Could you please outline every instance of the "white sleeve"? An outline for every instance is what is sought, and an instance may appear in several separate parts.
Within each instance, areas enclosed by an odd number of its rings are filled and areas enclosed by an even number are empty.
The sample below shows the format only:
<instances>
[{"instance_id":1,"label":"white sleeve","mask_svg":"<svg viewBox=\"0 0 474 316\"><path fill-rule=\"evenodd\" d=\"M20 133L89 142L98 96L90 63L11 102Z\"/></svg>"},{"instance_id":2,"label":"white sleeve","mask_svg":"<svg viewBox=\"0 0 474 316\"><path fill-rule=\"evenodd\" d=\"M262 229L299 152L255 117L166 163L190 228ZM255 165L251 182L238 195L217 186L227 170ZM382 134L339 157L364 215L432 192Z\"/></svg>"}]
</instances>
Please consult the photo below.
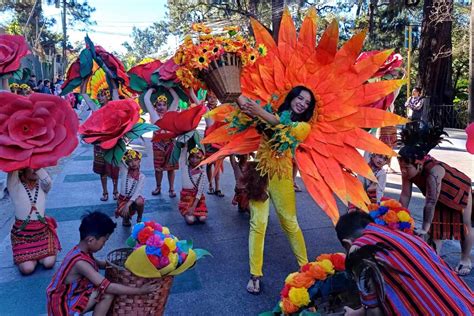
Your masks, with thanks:
<instances>
[{"instance_id":1,"label":"white sleeve","mask_svg":"<svg viewBox=\"0 0 474 316\"><path fill-rule=\"evenodd\" d=\"M381 169L376 175L378 183L377 182L376 195L377 203L379 203L384 195L384 191L386 186L386 181L387 175L385 170L383 169Z\"/></svg>"},{"instance_id":2,"label":"white sleeve","mask_svg":"<svg viewBox=\"0 0 474 316\"><path fill-rule=\"evenodd\" d=\"M15 187L20 183L19 174L19 172L17 171L11 171L13 172L9 172L7 176L7 188L10 190Z\"/></svg>"},{"instance_id":3,"label":"white sleeve","mask_svg":"<svg viewBox=\"0 0 474 316\"><path fill-rule=\"evenodd\" d=\"M51 178L45 169L41 168L36 171L37 176L38 175L40 183L41 189L46 193L48 193L50 191L52 183L52 179Z\"/></svg>"},{"instance_id":4,"label":"white sleeve","mask_svg":"<svg viewBox=\"0 0 474 316\"><path fill-rule=\"evenodd\" d=\"M145 106L147 111L149 112L151 123L154 124L158 121L159 117L158 114L153 106L153 105L151 102L151 95L153 90L149 88L145 94L144 99Z\"/></svg>"},{"instance_id":5,"label":"white sleeve","mask_svg":"<svg viewBox=\"0 0 474 316\"><path fill-rule=\"evenodd\" d=\"M144 174L140 173L139 179L136 187L135 188L134 192L131 198L130 199L131 201L135 201L141 194L145 182L145 178Z\"/></svg>"},{"instance_id":6,"label":"white sleeve","mask_svg":"<svg viewBox=\"0 0 474 316\"><path fill-rule=\"evenodd\" d=\"M82 96L84 101L92 111L96 111L98 108L95 102L92 100L91 99L88 94L84 93L82 93L81 96Z\"/></svg>"}]
</instances>

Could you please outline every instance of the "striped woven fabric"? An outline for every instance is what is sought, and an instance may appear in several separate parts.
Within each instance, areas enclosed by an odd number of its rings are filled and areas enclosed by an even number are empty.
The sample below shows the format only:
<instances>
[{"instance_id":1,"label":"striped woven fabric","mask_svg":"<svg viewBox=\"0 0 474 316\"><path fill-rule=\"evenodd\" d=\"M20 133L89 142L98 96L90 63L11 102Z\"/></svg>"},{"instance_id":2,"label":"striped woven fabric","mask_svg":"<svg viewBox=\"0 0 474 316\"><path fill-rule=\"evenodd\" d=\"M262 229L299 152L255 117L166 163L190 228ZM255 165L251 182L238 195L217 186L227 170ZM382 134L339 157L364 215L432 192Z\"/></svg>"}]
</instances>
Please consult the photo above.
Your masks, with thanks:
<instances>
[{"instance_id":1,"label":"striped woven fabric","mask_svg":"<svg viewBox=\"0 0 474 316\"><path fill-rule=\"evenodd\" d=\"M196 198L197 190L191 189L182 189L180 193L180 201L178 207L180 212L182 216L188 215L189 208L194 204ZM207 216L208 210L205 201L205 197L203 194L198 202L193 214L189 214L189 215L193 215L197 217L203 216Z\"/></svg>"},{"instance_id":2,"label":"striped woven fabric","mask_svg":"<svg viewBox=\"0 0 474 316\"><path fill-rule=\"evenodd\" d=\"M55 256L61 248L59 240L56 233L56 223L54 219L45 216L46 224L38 220L30 220L26 226L22 229L21 228L24 221L17 219L14 224L11 231L11 239L13 256L15 265L29 261L36 261L51 256Z\"/></svg>"},{"instance_id":3,"label":"striped woven fabric","mask_svg":"<svg viewBox=\"0 0 474 316\"><path fill-rule=\"evenodd\" d=\"M98 267L92 255L83 253L76 245L66 256L57 272L55 274L47 289L48 315L60 316L67 315L74 315L77 313L82 313L87 306L91 293L97 288L88 279L84 278L79 279L69 284L65 283L66 278L74 266L79 261L85 261L90 264L98 271Z\"/></svg>"},{"instance_id":4,"label":"striped woven fabric","mask_svg":"<svg viewBox=\"0 0 474 316\"><path fill-rule=\"evenodd\" d=\"M382 285L378 284L373 289L379 289L381 285L385 292L385 300L381 303L376 292L366 292L361 295L363 303L369 307L379 306L383 309L386 315L472 315L473 309L472 300L474 293L454 271L420 238L373 224L369 224L364 231L362 236L353 242L358 247L380 243L391 248L387 253L377 252L376 257L384 281Z\"/></svg>"}]
</instances>

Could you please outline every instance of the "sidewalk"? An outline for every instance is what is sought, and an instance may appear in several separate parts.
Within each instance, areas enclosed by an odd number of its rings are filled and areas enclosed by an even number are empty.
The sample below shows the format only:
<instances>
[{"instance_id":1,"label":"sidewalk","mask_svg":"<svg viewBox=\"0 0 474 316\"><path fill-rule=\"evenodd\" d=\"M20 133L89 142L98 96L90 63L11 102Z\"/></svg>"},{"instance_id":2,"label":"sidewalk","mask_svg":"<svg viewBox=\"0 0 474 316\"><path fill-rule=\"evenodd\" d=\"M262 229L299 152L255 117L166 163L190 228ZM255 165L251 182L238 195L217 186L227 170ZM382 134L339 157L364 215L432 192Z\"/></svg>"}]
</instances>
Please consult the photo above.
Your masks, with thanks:
<instances>
[{"instance_id":1,"label":"sidewalk","mask_svg":"<svg viewBox=\"0 0 474 316\"><path fill-rule=\"evenodd\" d=\"M195 247L209 250L214 257L201 260L194 269L176 278L168 301L166 315L256 315L260 312L272 309L278 300L285 277L298 268L288 242L279 225L275 212L271 212L265 246L264 289L260 296L249 295L245 289L249 277L248 262L248 215L238 213L236 208L231 205L234 183L232 169L226 160L221 189L227 195L223 198L206 196L209 212L209 221L203 225L187 226L177 210L178 198L169 199L166 177L163 182L162 195L158 197L150 195L156 184L153 175L151 146L147 140L147 150L142 161L141 169L147 177L144 192L146 203L145 216L169 227L178 238L193 240ZM101 210L112 216L115 209L115 203L111 198L106 202L99 202L101 189L99 177L92 172L92 145L80 144L71 157L62 161L60 165L50 170L54 181L52 190L48 196L47 213L57 219L59 227L58 232L63 249L58 258L59 263L68 251L78 242L80 218L88 210ZM12 261L9 233L13 220L10 201L3 199L0 204L0 315L44 315L46 311L45 290L55 270L38 269L32 276L24 277L19 274ZM298 216L306 241L310 261L321 253L343 251L336 238L332 224L305 191L297 195ZM474 157L464 151L465 134L458 131L449 131L453 144L443 145L431 153L434 157L456 167L474 178ZM131 230L119 225L105 247L96 257L103 258L113 249L123 247ZM451 266L459 259L459 242L448 242L442 250ZM397 198L400 191L401 180L398 174L389 174L386 195ZM423 200L419 192L415 190L410 208L417 220L421 219ZM474 288L474 273L464 279ZM180 174L177 173L175 189L180 190ZM393 158L392 167L398 171L398 163ZM346 209L340 204L341 212ZM108 189L111 193L111 181Z\"/></svg>"}]
</instances>

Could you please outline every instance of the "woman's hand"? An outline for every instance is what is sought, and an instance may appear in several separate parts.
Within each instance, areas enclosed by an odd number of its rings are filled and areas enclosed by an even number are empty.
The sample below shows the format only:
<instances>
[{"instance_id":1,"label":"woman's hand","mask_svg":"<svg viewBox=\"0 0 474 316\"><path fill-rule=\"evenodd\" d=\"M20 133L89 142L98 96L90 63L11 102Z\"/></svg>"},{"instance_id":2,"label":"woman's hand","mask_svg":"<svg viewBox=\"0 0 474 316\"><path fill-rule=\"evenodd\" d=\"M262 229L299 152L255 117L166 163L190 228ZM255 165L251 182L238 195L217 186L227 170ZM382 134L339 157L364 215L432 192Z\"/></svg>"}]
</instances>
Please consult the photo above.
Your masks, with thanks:
<instances>
[{"instance_id":1,"label":"woman's hand","mask_svg":"<svg viewBox=\"0 0 474 316\"><path fill-rule=\"evenodd\" d=\"M251 100L246 100L246 101L241 107L242 112L252 117L261 116L264 111L262 107L255 102Z\"/></svg>"}]
</instances>

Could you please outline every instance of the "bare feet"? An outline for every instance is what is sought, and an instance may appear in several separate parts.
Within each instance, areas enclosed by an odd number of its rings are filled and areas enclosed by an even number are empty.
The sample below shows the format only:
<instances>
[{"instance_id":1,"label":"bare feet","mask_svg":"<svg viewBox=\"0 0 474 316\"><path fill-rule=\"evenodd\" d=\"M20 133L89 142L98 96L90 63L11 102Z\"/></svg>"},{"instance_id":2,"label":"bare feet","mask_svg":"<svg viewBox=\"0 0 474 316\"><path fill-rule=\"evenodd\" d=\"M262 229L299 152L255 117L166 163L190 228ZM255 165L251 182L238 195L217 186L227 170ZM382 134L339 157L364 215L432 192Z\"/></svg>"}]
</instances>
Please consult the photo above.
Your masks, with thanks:
<instances>
[{"instance_id":1,"label":"bare feet","mask_svg":"<svg viewBox=\"0 0 474 316\"><path fill-rule=\"evenodd\" d=\"M207 216L201 216L197 219L202 223L205 223L207 219Z\"/></svg>"},{"instance_id":2,"label":"bare feet","mask_svg":"<svg viewBox=\"0 0 474 316\"><path fill-rule=\"evenodd\" d=\"M196 217L192 215L185 215L184 217L187 224L190 225L194 224L196 221Z\"/></svg>"},{"instance_id":3,"label":"bare feet","mask_svg":"<svg viewBox=\"0 0 474 316\"><path fill-rule=\"evenodd\" d=\"M457 274L461 276L464 276L469 275L472 269L472 264L470 261L466 262L464 261L460 261L456 268L454 269Z\"/></svg>"}]
</instances>

